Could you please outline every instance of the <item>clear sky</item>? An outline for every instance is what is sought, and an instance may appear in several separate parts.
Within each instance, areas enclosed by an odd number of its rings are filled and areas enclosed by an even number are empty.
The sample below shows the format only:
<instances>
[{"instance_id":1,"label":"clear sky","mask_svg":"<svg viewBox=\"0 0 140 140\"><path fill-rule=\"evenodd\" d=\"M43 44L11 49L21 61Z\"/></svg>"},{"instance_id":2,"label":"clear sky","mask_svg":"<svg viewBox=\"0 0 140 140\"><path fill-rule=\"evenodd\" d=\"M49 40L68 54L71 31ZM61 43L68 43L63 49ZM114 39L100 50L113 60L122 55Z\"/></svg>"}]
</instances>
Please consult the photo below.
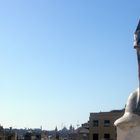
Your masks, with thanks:
<instances>
[{"instance_id":1,"label":"clear sky","mask_svg":"<svg viewBox=\"0 0 140 140\"><path fill-rule=\"evenodd\" d=\"M31 128L38 128L42 125L43 129L54 129L57 125L59 129L65 126L81 124L89 120L89 112L109 111L113 109L123 109L129 94L138 86L137 62L135 50L133 48L133 35L140 17L140 0L0 0L0 113L0 122L4 127Z\"/></svg>"}]
</instances>

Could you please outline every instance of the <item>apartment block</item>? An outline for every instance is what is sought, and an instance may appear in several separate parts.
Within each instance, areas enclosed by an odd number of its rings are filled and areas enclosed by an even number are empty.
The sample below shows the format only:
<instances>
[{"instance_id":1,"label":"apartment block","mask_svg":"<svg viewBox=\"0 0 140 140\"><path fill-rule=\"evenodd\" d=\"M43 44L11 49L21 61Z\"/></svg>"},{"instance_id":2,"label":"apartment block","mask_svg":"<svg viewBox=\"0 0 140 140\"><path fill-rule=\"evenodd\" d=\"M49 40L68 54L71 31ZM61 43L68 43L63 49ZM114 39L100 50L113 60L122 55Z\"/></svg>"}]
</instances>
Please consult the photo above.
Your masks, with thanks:
<instances>
[{"instance_id":1,"label":"apartment block","mask_svg":"<svg viewBox=\"0 0 140 140\"><path fill-rule=\"evenodd\" d=\"M112 110L114 111L107 112L91 113L90 112L89 125L89 140L116 140L117 136L116 129L114 125L115 120L116 120L123 115L124 111L125 110Z\"/></svg>"}]
</instances>

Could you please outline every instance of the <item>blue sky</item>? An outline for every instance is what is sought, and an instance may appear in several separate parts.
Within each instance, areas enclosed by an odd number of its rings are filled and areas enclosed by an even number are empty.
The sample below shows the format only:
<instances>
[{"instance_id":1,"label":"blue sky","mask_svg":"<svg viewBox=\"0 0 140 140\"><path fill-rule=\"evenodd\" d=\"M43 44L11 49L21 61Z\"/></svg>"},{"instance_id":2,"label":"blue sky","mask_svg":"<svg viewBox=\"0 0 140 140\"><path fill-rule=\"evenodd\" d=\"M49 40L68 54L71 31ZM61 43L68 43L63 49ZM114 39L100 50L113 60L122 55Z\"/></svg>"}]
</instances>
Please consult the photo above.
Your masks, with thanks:
<instances>
[{"instance_id":1,"label":"blue sky","mask_svg":"<svg viewBox=\"0 0 140 140\"><path fill-rule=\"evenodd\" d=\"M133 35L140 17L140 1L136 0L88 0L15 0L0 0L0 63L1 67L0 72L0 96L1 103L0 107L1 113L0 118L0 122L4 127L33 128L37 128L42 125L44 129L54 129L57 125L59 129L65 126L81 124L89 120L89 112L109 111L113 109L122 109L126 102L128 96L138 85L137 62L135 50L133 48Z\"/></svg>"}]
</instances>

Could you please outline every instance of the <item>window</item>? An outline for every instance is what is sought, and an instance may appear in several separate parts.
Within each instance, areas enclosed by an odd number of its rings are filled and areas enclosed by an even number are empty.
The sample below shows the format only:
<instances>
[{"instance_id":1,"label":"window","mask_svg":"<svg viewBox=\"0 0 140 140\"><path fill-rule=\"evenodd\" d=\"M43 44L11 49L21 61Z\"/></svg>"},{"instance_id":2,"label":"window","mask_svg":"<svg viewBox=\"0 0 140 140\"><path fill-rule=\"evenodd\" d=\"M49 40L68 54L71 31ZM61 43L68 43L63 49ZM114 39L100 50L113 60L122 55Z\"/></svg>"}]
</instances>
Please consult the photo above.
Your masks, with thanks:
<instances>
[{"instance_id":1,"label":"window","mask_svg":"<svg viewBox=\"0 0 140 140\"><path fill-rule=\"evenodd\" d=\"M110 125L110 120L104 120L104 125L105 127L109 127Z\"/></svg>"},{"instance_id":2,"label":"window","mask_svg":"<svg viewBox=\"0 0 140 140\"><path fill-rule=\"evenodd\" d=\"M98 127L99 123L99 121L97 120L93 120L93 127Z\"/></svg>"},{"instance_id":3,"label":"window","mask_svg":"<svg viewBox=\"0 0 140 140\"><path fill-rule=\"evenodd\" d=\"M107 140L111 139L110 138L110 134L106 133L104 135L104 139Z\"/></svg>"},{"instance_id":4,"label":"window","mask_svg":"<svg viewBox=\"0 0 140 140\"><path fill-rule=\"evenodd\" d=\"M99 140L99 138L97 137L99 137L98 133L94 133L93 136L93 140Z\"/></svg>"}]
</instances>

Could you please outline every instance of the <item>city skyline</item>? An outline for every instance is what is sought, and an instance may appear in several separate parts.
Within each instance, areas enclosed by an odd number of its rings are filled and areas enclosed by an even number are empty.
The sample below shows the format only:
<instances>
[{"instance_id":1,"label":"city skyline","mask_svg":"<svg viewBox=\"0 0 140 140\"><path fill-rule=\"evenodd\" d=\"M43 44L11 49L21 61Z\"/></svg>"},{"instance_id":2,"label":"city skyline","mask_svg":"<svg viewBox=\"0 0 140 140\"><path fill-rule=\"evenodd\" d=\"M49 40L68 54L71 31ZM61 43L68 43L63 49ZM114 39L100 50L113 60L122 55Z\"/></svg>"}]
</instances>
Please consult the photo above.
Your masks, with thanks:
<instances>
[{"instance_id":1,"label":"city skyline","mask_svg":"<svg viewBox=\"0 0 140 140\"><path fill-rule=\"evenodd\" d=\"M58 0L44 0L40 1L34 0L26 1L28 0L14 0L12 1L9 0L5 1L0 1L0 40L1 44L0 51L0 86L1 104L0 108L1 112L0 120L0 124L5 127L30 128L37 128L41 126L45 129L53 129L57 126L59 130L64 126L77 125L88 121L90 112L110 111L111 110L124 108L127 98L131 92L138 87L138 77L136 52L133 48L133 36L139 20L140 2L137 0L132 1L128 0L123 1L119 0L118 1L106 0L108 1L92 0L87 1L81 0Z\"/></svg>"}]
</instances>

